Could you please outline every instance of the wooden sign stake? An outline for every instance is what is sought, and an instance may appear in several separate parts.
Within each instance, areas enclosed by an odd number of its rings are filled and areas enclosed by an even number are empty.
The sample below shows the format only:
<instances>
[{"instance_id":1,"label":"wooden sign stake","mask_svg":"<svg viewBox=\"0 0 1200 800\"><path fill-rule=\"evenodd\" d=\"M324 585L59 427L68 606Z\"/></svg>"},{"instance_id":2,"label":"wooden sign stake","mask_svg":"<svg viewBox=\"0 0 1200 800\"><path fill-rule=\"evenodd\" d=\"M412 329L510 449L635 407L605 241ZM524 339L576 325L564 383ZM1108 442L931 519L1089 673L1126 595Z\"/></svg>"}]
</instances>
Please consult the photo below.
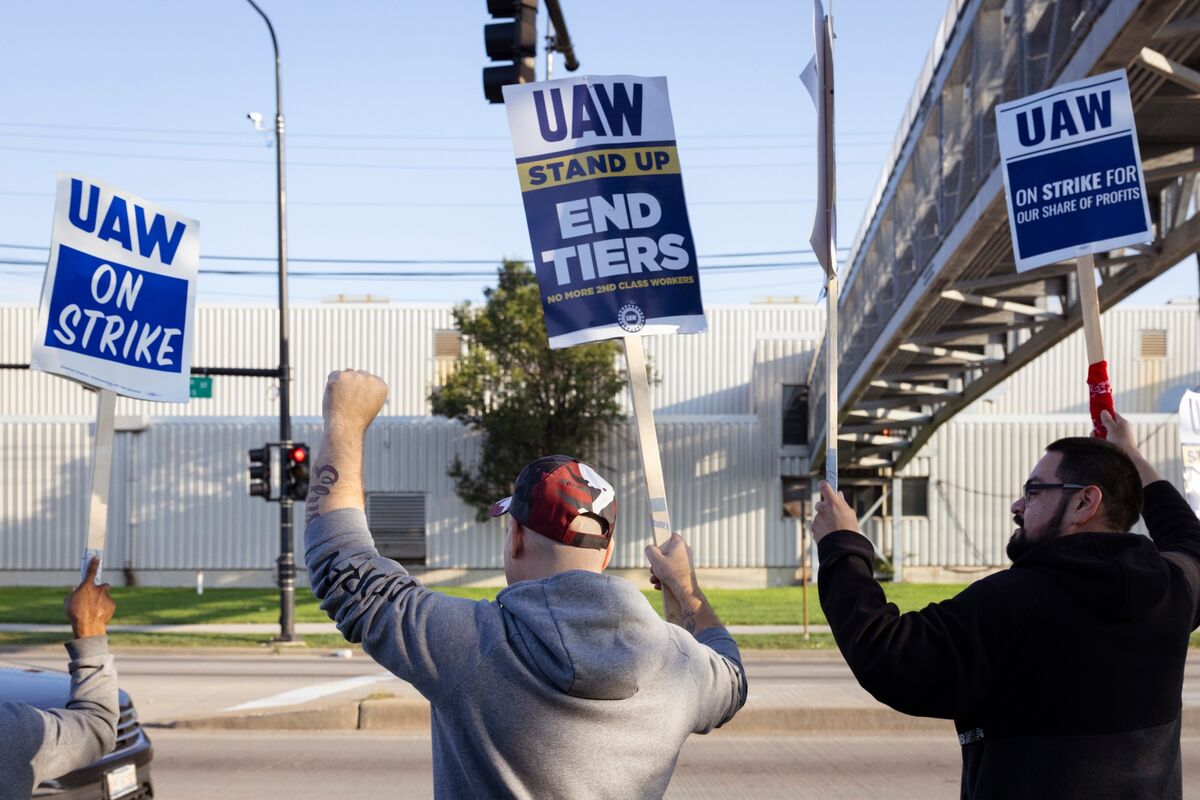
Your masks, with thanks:
<instances>
[{"instance_id":1,"label":"wooden sign stake","mask_svg":"<svg viewBox=\"0 0 1200 800\"><path fill-rule=\"evenodd\" d=\"M1100 324L1100 313L1093 255L1089 254L1076 257L1079 299L1087 352L1088 364L1094 364L1105 359L1102 332Z\"/></svg>"},{"instance_id":2,"label":"wooden sign stake","mask_svg":"<svg viewBox=\"0 0 1200 800\"><path fill-rule=\"evenodd\" d=\"M106 389L97 389L97 418L94 435L93 459L90 504L86 542L81 564L81 578L86 576L87 568L92 558L103 559L105 545L112 464L116 393ZM101 582L101 572L97 571L96 582Z\"/></svg>"},{"instance_id":3,"label":"wooden sign stake","mask_svg":"<svg viewBox=\"0 0 1200 800\"><path fill-rule=\"evenodd\" d=\"M672 535L659 447L653 419L645 354L640 336L623 336L633 408L638 431L638 439L648 493L653 532L656 545L661 547ZM661 588L664 610L669 621L681 621L681 609L677 600L665 585Z\"/></svg>"}]
</instances>

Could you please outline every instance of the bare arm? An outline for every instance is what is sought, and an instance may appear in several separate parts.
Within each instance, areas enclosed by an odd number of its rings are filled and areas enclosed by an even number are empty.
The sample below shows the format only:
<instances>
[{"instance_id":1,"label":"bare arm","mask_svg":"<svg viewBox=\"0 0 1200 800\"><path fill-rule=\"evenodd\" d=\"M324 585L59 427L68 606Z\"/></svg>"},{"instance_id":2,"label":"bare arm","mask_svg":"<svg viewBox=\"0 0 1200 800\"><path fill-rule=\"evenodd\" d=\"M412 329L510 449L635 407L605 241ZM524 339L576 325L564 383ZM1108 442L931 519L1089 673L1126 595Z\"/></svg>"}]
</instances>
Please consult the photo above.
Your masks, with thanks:
<instances>
[{"instance_id":1,"label":"bare arm","mask_svg":"<svg viewBox=\"0 0 1200 800\"><path fill-rule=\"evenodd\" d=\"M379 378L364 371L344 370L330 374L328 378L323 400L324 433L314 464L306 506L306 524L329 512L341 509L364 510L362 464L363 442L367 429L382 408L387 396L387 385Z\"/></svg>"},{"instance_id":2,"label":"bare arm","mask_svg":"<svg viewBox=\"0 0 1200 800\"><path fill-rule=\"evenodd\" d=\"M653 544L646 547L646 555L651 565L651 582L656 590L661 590L664 584L678 601L679 610L668 607L667 620L682 627L694 636L703 630L723 626L699 586L692 562L691 549L676 532L661 548Z\"/></svg>"}]
</instances>

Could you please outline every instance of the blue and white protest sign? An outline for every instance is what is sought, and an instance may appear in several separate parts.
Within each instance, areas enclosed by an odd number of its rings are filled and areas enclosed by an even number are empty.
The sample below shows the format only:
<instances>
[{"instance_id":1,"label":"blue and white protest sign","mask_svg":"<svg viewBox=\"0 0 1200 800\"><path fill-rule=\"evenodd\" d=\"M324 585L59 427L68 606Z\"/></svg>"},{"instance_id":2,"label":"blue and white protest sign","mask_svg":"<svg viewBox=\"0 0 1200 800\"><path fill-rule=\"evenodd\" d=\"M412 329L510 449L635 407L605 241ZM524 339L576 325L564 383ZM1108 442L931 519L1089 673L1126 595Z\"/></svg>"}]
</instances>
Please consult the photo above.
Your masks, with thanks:
<instances>
[{"instance_id":1,"label":"blue and white protest sign","mask_svg":"<svg viewBox=\"0 0 1200 800\"><path fill-rule=\"evenodd\" d=\"M1062 260L1151 241L1153 237L1132 106L1125 70L1117 70L1051 89L996 107L997 131L1017 271L1024 271Z\"/></svg>"},{"instance_id":2,"label":"blue and white protest sign","mask_svg":"<svg viewBox=\"0 0 1200 800\"><path fill-rule=\"evenodd\" d=\"M707 328L702 306L695 246L688 219L665 77L587 76L539 83L504 86L504 94L551 349L624 336L703 332Z\"/></svg>"},{"instance_id":3,"label":"blue and white protest sign","mask_svg":"<svg viewBox=\"0 0 1200 800\"><path fill-rule=\"evenodd\" d=\"M39 311L32 367L131 397L156 401L185 403L189 398L193 329L193 311L199 255L198 223L101 181L62 173L57 175L57 192L50 254Z\"/></svg>"}]
</instances>

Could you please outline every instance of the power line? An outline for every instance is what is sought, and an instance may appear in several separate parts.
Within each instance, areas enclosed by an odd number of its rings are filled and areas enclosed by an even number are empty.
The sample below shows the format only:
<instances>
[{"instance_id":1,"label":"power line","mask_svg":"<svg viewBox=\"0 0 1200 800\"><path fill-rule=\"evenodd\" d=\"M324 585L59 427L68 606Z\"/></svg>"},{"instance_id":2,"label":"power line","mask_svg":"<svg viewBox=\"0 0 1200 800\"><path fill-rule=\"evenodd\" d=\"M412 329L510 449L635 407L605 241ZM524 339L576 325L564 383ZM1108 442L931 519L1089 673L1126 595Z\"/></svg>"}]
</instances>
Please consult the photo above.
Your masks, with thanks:
<instances>
[{"instance_id":1,"label":"power line","mask_svg":"<svg viewBox=\"0 0 1200 800\"><path fill-rule=\"evenodd\" d=\"M361 278L384 279L411 278L494 278L498 270L397 270L289 270L288 278L305 279L340 279ZM785 269L812 269L820 266L816 261L780 262L706 265L702 264L697 268L707 274L716 273L770 271ZM217 275L227 277L252 277L273 278L279 274L272 270L202 267L197 271L202 275ZM18 266L45 267L45 261L0 258L0 264ZM366 263L435 264L447 262L431 260L427 261L370 261ZM37 275L33 270L1 271L4 275ZM318 263L361 263L355 261L321 260ZM497 264L492 261L486 263Z\"/></svg>"},{"instance_id":2,"label":"power line","mask_svg":"<svg viewBox=\"0 0 1200 800\"><path fill-rule=\"evenodd\" d=\"M0 127L35 128L99 131L193 135L247 136L245 129L236 131L208 129L156 128L122 126L105 126L23 121L0 121ZM435 133L419 134L395 134L326 132L322 133L288 131L288 138L368 139L405 141L420 140L496 141L510 141L509 137L498 135L470 135ZM784 132L760 133L704 133L691 135L686 138L701 139L776 139L780 138L799 139L816 139L816 133ZM838 130L838 137L882 136L893 137L897 131L892 130Z\"/></svg>"},{"instance_id":3,"label":"power line","mask_svg":"<svg viewBox=\"0 0 1200 800\"><path fill-rule=\"evenodd\" d=\"M141 160L255 165L273 167L273 160L221 158L196 156L184 156L55 149L51 148L5 147L0 152L19 152L117 158ZM321 168L427 171L509 171L514 168L510 165L397 164L341 162L289 161L289 166ZM781 168L816 168L816 163L798 162L764 162L758 163L714 164L688 165L687 170ZM845 166L880 165L880 160L839 160L838 165Z\"/></svg>"},{"instance_id":4,"label":"power line","mask_svg":"<svg viewBox=\"0 0 1200 800\"><path fill-rule=\"evenodd\" d=\"M449 202L417 201L406 202L386 201L305 201L288 198L288 206L321 207L431 208L521 208L522 204L518 202L480 202L458 201ZM688 200L688 206L806 205L816 203L815 198L780 198L776 199L737 200ZM156 200L163 203L188 203L226 205L275 206L275 200L259 200L208 198L164 197ZM53 198L54 192L32 192L0 191L0 197L30 197ZM868 198L847 197L839 198L841 202L865 202Z\"/></svg>"},{"instance_id":5,"label":"power line","mask_svg":"<svg viewBox=\"0 0 1200 800\"><path fill-rule=\"evenodd\" d=\"M183 141L120 137L97 138L93 136L37 133L17 133L0 131L0 137L11 138L36 138L40 140L85 141L93 143L136 144L205 148L269 149L273 143ZM390 146L333 144L292 144L289 149L352 152L394 152L511 153L511 147L476 147L421 145ZM691 145L687 139L678 141L685 151L717 151L746 150L745 145ZM818 145L814 142L784 144L753 144L754 150L793 150L797 148L814 148ZM890 140L877 142L844 142L840 147L883 147L890 144Z\"/></svg>"},{"instance_id":6,"label":"power line","mask_svg":"<svg viewBox=\"0 0 1200 800\"><path fill-rule=\"evenodd\" d=\"M389 265L414 264L477 264L496 265L504 259L374 259L352 258L319 258L289 257L288 261L294 263L366 264ZM813 252L811 248L769 251L705 254L698 255L697 259L750 258L805 254ZM277 262L277 256L213 255L201 255L202 260L240 261L249 262ZM30 250L48 253L50 247L42 245L29 245L9 243L0 243L0 249ZM840 247L838 251L849 251L849 247ZM532 259L523 258L518 260L528 262Z\"/></svg>"}]
</instances>

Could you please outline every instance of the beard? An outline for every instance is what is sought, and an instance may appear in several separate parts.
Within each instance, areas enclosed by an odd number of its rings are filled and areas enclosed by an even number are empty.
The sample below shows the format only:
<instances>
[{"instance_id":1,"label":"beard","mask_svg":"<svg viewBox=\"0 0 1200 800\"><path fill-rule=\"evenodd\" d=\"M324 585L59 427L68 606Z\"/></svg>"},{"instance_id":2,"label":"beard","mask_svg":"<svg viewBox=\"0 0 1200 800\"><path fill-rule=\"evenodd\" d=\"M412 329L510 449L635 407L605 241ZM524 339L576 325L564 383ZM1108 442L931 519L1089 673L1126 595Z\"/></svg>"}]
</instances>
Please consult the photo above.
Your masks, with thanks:
<instances>
[{"instance_id":1,"label":"beard","mask_svg":"<svg viewBox=\"0 0 1200 800\"><path fill-rule=\"evenodd\" d=\"M1032 535L1026 530L1023 516L1014 514L1013 521L1018 526L1011 536L1006 548L1006 552L1011 561L1015 562L1041 544L1058 538L1061 532L1061 524L1069 503L1069 498L1064 497L1049 521Z\"/></svg>"}]
</instances>

